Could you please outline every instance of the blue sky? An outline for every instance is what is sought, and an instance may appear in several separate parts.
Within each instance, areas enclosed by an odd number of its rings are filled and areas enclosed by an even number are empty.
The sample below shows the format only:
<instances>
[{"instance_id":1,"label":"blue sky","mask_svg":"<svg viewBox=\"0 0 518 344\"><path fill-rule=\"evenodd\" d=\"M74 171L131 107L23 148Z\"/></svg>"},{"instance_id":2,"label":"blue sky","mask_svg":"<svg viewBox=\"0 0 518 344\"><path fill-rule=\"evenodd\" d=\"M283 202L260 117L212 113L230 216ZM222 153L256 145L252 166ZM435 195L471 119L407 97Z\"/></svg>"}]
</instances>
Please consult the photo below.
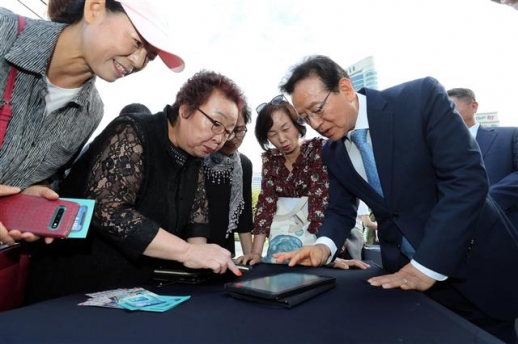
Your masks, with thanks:
<instances>
[{"instance_id":1,"label":"blue sky","mask_svg":"<svg viewBox=\"0 0 518 344\"><path fill-rule=\"evenodd\" d=\"M344 67L372 55L375 59L381 89L413 79L429 76L437 78L446 88L468 87L476 92L480 112L498 111L501 125L518 126L518 49L516 42L518 31L518 12L488 0L260 0L195 0L191 1L161 0L162 5L169 7L168 19L178 47L178 53L186 62L186 69L180 74L170 73L161 62L155 62L142 72L111 84L98 80L98 87L105 103L105 117L100 127L104 127L128 103L141 101L155 112L174 101L177 90L192 75L203 68L223 73L233 79L243 88L252 108L278 94L278 84L289 68L307 55L316 54L328 55ZM252 159L255 171L261 171L260 150L253 134L253 121L241 150ZM1 5L22 14L32 15L15 0L3 0ZM308 136L315 136L314 132L310 130Z\"/></svg>"}]
</instances>

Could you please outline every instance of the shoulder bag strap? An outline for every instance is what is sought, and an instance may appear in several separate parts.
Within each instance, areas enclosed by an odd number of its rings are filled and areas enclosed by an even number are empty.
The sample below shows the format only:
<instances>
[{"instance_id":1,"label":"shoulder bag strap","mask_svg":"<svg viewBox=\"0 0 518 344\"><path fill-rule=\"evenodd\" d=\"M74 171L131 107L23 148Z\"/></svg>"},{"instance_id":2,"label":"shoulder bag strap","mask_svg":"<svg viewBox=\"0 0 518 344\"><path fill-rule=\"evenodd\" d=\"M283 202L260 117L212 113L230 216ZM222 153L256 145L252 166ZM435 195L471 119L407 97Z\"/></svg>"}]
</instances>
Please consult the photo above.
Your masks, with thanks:
<instances>
[{"instance_id":1,"label":"shoulder bag strap","mask_svg":"<svg viewBox=\"0 0 518 344\"><path fill-rule=\"evenodd\" d=\"M14 88L15 81L16 75L16 69L11 65L9 72L7 81L4 92L4 98L0 107L0 148L2 147L8 124L12 115L11 99ZM18 16L18 36L25 26L26 18L22 16Z\"/></svg>"}]
</instances>

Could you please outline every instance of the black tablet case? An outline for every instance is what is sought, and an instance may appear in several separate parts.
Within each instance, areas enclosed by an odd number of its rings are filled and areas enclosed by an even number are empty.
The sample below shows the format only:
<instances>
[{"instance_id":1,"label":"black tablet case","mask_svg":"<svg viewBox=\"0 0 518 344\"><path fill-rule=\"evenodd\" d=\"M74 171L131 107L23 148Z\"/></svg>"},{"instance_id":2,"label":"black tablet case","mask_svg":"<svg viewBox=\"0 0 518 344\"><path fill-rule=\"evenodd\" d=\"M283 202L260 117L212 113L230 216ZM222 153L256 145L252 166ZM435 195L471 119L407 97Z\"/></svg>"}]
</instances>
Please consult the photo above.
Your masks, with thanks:
<instances>
[{"instance_id":1,"label":"black tablet case","mask_svg":"<svg viewBox=\"0 0 518 344\"><path fill-rule=\"evenodd\" d=\"M243 294L236 292L230 292L230 295L235 298L250 301L266 304L280 306L288 308L294 307L336 286L336 282L322 285L282 298L274 299L269 299L256 296L252 296Z\"/></svg>"},{"instance_id":2,"label":"black tablet case","mask_svg":"<svg viewBox=\"0 0 518 344\"><path fill-rule=\"evenodd\" d=\"M336 285L336 279L328 276L321 276L329 279L326 281L312 285L306 285L301 287L300 290L295 290L291 291L286 295L274 297L270 297L258 295L254 295L234 289L230 291L230 295L235 298L272 305L282 306L287 308L291 308L300 304L332 288Z\"/></svg>"}]
</instances>

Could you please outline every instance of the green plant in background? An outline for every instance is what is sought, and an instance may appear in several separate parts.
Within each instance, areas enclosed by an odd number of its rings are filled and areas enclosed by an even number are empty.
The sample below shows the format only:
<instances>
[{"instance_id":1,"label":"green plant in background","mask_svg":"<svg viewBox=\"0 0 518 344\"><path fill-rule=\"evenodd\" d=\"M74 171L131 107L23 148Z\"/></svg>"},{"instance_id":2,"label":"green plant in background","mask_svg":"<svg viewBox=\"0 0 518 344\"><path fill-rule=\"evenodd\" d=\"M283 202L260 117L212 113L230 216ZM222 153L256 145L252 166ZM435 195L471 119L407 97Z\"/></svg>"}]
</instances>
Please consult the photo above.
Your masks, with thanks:
<instances>
[{"instance_id":1,"label":"green plant in background","mask_svg":"<svg viewBox=\"0 0 518 344\"><path fill-rule=\"evenodd\" d=\"M253 216L255 217L256 208L259 194L261 189L255 188L253 189L252 190L252 208Z\"/></svg>"}]
</instances>

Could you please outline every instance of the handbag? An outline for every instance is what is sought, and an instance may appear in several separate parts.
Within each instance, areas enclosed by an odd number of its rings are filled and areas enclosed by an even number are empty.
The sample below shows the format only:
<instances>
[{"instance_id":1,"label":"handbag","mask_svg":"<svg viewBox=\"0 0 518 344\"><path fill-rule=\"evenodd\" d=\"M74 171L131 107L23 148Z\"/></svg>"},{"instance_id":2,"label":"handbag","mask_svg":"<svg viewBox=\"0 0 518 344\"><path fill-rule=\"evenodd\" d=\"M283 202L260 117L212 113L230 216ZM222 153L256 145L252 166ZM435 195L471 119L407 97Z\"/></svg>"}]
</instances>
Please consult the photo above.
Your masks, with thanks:
<instances>
[{"instance_id":1,"label":"handbag","mask_svg":"<svg viewBox=\"0 0 518 344\"><path fill-rule=\"evenodd\" d=\"M25 245L21 244L15 244L14 246L10 246L0 249L0 312L3 311L16 308L22 304L24 296L26 282L29 268L30 257L26 251Z\"/></svg>"},{"instance_id":2,"label":"handbag","mask_svg":"<svg viewBox=\"0 0 518 344\"><path fill-rule=\"evenodd\" d=\"M15 308L21 305L24 297L25 287L29 266L29 257L24 244L17 244L13 246L4 246L0 245L0 311L3 311ZM10 68L2 102L0 109L0 150L2 146L9 121L12 115L11 99L15 81L16 73L16 69L11 66ZM18 36L25 25L25 17L18 16Z\"/></svg>"},{"instance_id":3,"label":"handbag","mask_svg":"<svg viewBox=\"0 0 518 344\"><path fill-rule=\"evenodd\" d=\"M273 258L273 253L293 251L307 245L313 245L317 239L316 235L308 232L308 228L310 224L308 217L308 196L297 198L279 197L277 203L277 208L270 227L269 244L266 257L262 260L267 263L277 263Z\"/></svg>"}]
</instances>

